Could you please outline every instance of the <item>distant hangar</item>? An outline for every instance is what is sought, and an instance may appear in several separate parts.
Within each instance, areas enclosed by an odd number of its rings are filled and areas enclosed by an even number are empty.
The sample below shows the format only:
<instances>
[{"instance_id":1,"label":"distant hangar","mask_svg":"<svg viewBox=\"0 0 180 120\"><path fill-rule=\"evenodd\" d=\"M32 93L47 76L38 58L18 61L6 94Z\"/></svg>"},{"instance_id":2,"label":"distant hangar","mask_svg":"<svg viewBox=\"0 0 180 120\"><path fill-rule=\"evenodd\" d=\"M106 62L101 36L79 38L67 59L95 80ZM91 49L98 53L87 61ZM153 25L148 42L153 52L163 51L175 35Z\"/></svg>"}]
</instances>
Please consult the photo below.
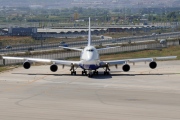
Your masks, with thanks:
<instances>
[{"instance_id":1,"label":"distant hangar","mask_svg":"<svg viewBox=\"0 0 180 120\"><path fill-rule=\"evenodd\" d=\"M62 28L64 29L60 28L61 29L55 28L56 29L50 28L39 28L38 27L37 32L43 34L48 34L46 33L51 34L87 34L88 33L88 29L86 28ZM102 29L94 28L93 28L91 30L93 34L102 33L104 33L108 30L103 28Z\"/></svg>"},{"instance_id":2,"label":"distant hangar","mask_svg":"<svg viewBox=\"0 0 180 120\"><path fill-rule=\"evenodd\" d=\"M128 26L126 27L93 27L91 28L92 34L100 34L108 32L122 32L135 30L139 31L137 30L151 29L155 27L153 26ZM81 27L82 28L38 28L38 33L42 33L46 34L44 33L57 34L87 34L88 30L89 29L85 28Z\"/></svg>"},{"instance_id":3,"label":"distant hangar","mask_svg":"<svg viewBox=\"0 0 180 120\"><path fill-rule=\"evenodd\" d=\"M79 34L84 35L88 33L88 29L85 27L75 28L77 27L72 27L56 28L42 28L30 27L26 28L20 27L14 27L16 28L10 27L12 28L4 29L2 30L6 33L8 34L6 35L17 36L32 36L41 34L42 35L46 34L46 35L50 34L48 35L56 34L60 35L71 34ZM102 34L108 32L124 32L139 31L143 31L153 29L156 27L152 26L127 26L123 27L119 26L111 27L93 27L91 28L92 34L97 35Z\"/></svg>"}]
</instances>

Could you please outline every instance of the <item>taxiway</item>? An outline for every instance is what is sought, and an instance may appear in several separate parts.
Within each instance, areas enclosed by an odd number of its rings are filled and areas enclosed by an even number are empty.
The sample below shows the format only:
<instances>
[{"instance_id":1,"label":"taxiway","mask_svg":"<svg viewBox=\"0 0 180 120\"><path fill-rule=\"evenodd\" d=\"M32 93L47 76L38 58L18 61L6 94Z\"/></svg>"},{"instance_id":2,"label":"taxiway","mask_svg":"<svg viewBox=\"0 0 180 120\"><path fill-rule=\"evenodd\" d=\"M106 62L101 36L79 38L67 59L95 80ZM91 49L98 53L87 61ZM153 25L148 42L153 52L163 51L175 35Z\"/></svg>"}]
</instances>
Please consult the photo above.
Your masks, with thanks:
<instances>
[{"instance_id":1,"label":"taxiway","mask_svg":"<svg viewBox=\"0 0 180 120\"><path fill-rule=\"evenodd\" d=\"M102 75L104 69L100 69L100 75L89 78L86 76L81 76L81 69L78 69L77 73L80 73L76 76L71 76L68 67L64 69L59 68L58 72L53 73L49 70L49 66L33 66L28 71L21 67L0 74L0 119L5 120L78 120L149 120L179 120L180 118L180 61L165 61L163 62L158 62L158 68L154 70L149 69L148 64L140 63L136 64L135 66L131 65L131 71L127 73L122 72L121 66L117 69L114 67L111 68L111 75L107 76Z\"/></svg>"}]
</instances>

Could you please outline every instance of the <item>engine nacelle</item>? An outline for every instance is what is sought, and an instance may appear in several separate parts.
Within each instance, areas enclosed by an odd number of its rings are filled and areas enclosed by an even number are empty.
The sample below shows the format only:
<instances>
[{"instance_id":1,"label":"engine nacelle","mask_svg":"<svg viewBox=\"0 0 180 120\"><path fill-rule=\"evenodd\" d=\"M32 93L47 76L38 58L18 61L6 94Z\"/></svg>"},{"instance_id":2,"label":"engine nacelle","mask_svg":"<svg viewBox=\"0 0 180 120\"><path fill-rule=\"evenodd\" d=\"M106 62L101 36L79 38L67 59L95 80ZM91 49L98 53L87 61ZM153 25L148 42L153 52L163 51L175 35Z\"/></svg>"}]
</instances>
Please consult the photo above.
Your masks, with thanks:
<instances>
[{"instance_id":1,"label":"engine nacelle","mask_svg":"<svg viewBox=\"0 0 180 120\"><path fill-rule=\"evenodd\" d=\"M128 72L130 70L130 66L127 64L125 64L125 66L124 64L122 68L124 72Z\"/></svg>"},{"instance_id":2,"label":"engine nacelle","mask_svg":"<svg viewBox=\"0 0 180 120\"><path fill-rule=\"evenodd\" d=\"M23 66L25 69L29 69L31 67L31 63L27 61L23 63Z\"/></svg>"},{"instance_id":3,"label":"engine nacelle","mask_svg":"<svg viewBox=\"0 0 180 120\"><path fill-rule=\"evenodd\" d=\"M157 63L153 61L153 62L150 63L149 66L151 69L155 69L157 67Z\"/></svg>"},{"instance_id":4,"label":"engine nacelle","mask_svg":"<svg viewBox=\"0 0 180 120\"><path fill-rule=\"evenodd\" d=\"M50 69L52 72L56 72L58 70L58 66L54 64L50 66Z\"/></svg>"}]
</instances>

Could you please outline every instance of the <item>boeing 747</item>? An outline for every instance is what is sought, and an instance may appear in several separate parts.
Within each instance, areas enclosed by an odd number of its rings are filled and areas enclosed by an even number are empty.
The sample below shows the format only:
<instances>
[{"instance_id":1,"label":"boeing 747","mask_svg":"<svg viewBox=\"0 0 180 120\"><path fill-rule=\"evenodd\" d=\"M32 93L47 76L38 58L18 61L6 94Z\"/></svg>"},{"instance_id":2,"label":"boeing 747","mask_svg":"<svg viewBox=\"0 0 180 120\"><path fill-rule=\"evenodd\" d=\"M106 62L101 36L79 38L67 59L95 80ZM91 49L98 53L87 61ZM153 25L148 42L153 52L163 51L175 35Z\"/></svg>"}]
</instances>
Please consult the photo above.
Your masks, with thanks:
<instances>
[{"instance_id":1,"label":"boeing 747","mask_svg":"<svg viewBox=\"0 0 180 120\"><path fill-rule=\"evenodd\" d=\"M17 57L13 57L3 56L3 59L24 60L23 66L25 69L29 69L30 68L32 63L34 62L38 62L51 63L50 69L52 72L56 72L58 69L58 65L66 66L70 66L71 75L76 75L76 69L74 69L79 67L82 68L82 75L86 75L89 77L93 77L93 75L98 75L98 71L96 71L100 68L104 68L104 75L108 75L110 71L109 66L114 66L117 68L118 65L122 65L122 69L124 72L128 72L130 70L130 66L129 63L144 62L149 62L149 66L151 69L155 69L157 66L156 60L162 60L171 59L175 59L177 56L156 57L149 58L145 58L127 59L117 60L103 61L99 59L99 54L98 52L105 49L110 49L114 47L96 49L95 47L91 45L91 36L90 17L89 20L89 27L88 38L88 42L87 46L83 49L66 47L61 46L61 48L79 51L81 51L80 61L73 61L61 60L43 59L35 58Z\"/></svg>"}]
</instances>

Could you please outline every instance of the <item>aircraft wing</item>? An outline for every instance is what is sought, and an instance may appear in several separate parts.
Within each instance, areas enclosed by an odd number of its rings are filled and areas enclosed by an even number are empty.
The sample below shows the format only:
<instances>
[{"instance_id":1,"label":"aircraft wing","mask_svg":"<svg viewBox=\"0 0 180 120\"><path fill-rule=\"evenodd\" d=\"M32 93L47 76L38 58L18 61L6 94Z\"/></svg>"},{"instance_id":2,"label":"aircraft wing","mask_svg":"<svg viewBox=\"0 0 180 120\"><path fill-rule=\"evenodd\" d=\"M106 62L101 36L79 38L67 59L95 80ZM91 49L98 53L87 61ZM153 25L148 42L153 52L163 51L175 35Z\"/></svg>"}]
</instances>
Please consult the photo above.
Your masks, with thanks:
<instances>
[{"instance_id":1,"label":"aircraft wing","mask_svg":"<svg viewBox=\"0 0 180 120\"><path fill-rule=\"evenodd\" d=\"M3 56L3 59L20 60L31 62L35 62L50 63L55 64L59 65L57 64L62 65L71 66L72 64L75 65L79 65L79 62L81 61L73 61L61 60L57 60L45 59L33 58L19 57L9 57Z\"/></svg>"},{"instance_id":2,"label":"aircraft wing","mask_svg":"<svg viewBox=\"0 0 180 120\"><path fill-rule=\"evenodd\" d=\"M165 57L158 57L146 58L142 58L130 59L116 60L108 61L104 61L100 64L102 65L107 64L111 66L112 65L118 65L118 64L122 65L127 63L131 63L144 62L150 62L158 60L164 60L175 59L178 57L176 56L167 56Z\"/></svg>"}]
</instances>

